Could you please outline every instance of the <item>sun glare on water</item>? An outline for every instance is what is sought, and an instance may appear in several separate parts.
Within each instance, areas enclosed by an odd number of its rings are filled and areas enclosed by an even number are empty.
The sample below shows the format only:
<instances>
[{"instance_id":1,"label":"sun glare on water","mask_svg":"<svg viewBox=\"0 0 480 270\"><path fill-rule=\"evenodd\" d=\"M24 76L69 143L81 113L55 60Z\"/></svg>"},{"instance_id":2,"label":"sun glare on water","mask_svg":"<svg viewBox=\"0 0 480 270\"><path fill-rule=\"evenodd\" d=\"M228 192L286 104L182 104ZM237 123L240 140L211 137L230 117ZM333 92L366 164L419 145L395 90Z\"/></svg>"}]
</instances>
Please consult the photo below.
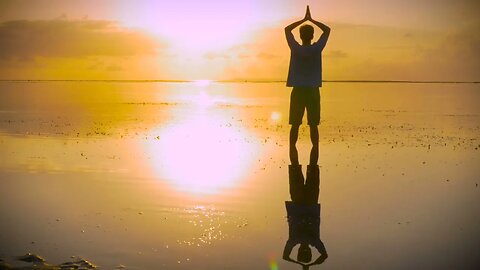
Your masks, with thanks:
<instances>
[{"instance_id":1,"label":"sun glare on water","mask_svg":"<svg viewBox=\"0 0 480 270\"><path fill-rule=\"evenodd\" d=\"M158 178L170 182L176 189L196 194L216 194L235 185L244 178L251 168L256 150L254 144L246 142L249 134L239 127L232 127L220 111L213 112L209 109L214 105L214 100L206 92L201 90L191 105L192 111L191 117L167 127L163 125L153 132L160 139L147 141L146 148L151 159L154 172Z\"/></svg>"}]
</instances>

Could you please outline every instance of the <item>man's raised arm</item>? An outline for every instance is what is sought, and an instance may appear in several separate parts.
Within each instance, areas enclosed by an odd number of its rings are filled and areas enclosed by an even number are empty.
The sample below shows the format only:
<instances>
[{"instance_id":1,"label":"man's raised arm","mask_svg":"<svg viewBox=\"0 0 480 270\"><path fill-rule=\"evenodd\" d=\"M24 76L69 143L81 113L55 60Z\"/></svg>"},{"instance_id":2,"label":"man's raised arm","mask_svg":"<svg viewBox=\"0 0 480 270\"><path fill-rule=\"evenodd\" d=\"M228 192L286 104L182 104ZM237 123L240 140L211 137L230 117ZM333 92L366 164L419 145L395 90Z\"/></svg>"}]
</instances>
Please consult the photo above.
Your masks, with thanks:
<instances>
[{"instance_id":1,"label":"man's raised arm","mask_svg":"<svg viewBox=\"0 0 480 270\"><path fill-rule=\"evenodd\" d=\"M330 27L329 27L326 25L311 18L309 18L310 21L317 26L323 31L322 35L320 37L317 42L318 44L322 44L322 48L326 43L329 37L330 31Z\"/></svg>"},{"instance_id":2,"label":"man's raised arm","mask_svg":"<svg viewBox=\"0 0 480 270\"><path fill-rule=\"evenodd\" d=\"M304 19L294 22L291 24L285 27L285 32L286 34L290 33L290 35L293 29L294 29L306 21L308 20L306 18L302 18Z\"/></svg>"},{"instance_id":3,"label":"man's raised arm","mask_svg":"<svg viewBox=\"0 0 480 270\"><path fill-rule=\"evenodd\" d=\"M288 44L290 47L295 44L298 44L298 42L296 42L292 32L293 28L294 29L306 21L307 21L306 17L301 20L295 22L285 27L285 33Z\"/></svg>"},{"instance_id":4,"label":"man's raised arm","mask_svg":"<svg viewBox=\"0 0 480 270\"><path fill-rule=\"evenodd\" d=\"M293 262L295 261L290 258L291 251L292 253L293 248L295 245L292 240L289 239L286 243L284 248L283 255L283 259L289 261L293 261Z\"/></svg>"}]
</instances>

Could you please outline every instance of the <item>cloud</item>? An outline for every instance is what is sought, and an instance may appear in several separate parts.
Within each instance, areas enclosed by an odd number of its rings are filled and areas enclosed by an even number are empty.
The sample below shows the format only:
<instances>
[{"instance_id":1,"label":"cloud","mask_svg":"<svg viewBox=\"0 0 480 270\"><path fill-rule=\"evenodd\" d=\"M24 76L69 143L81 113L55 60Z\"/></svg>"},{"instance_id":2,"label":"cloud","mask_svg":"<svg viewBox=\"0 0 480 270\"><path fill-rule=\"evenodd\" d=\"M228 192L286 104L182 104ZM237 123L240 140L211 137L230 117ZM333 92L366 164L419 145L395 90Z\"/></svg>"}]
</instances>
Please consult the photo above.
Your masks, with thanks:
<instances>
[{"instance_id":1,"label":"cloud","mask_svg":"<svg viewBox=\"0 0 480 270\"><path fill-rule=\"evenodd\" d=\"M109 71L121 71L125 69L122 66L113 64L109 66L106 69Z\"/></svg>"},{"instance_id":2,"label":"cloud","mask_svg":"<svg viewBox=\"0 0 480 270\"><path fill-rule=\"evenodd\" d=\"M265 59L273 59L279 57L278 55L266 52L260 52L256 55L258 58Z\"/></svg>"},{"instance_id":3,"label":"cloud","mask_svg":"<svg viewBox=\"0 0 480 270\"><path fill-rule=\"evenodd\" d=\"M285 80L287 74L290 52L285 40L283 27L267 27L251 33L242 43L223 50L210 51L201 55L183 55L173 47L165 48L162 42L140 31L123 28L113 21L97 20L75 20L57 19L55 20L23 21L11 21L0 24L0 78L69 78L119 79L132 78L163 78L188 79L197 78L230 79L235 78ZM454 28L443 31L435 31L387 26L378 26L331 23L332 32L324 53L324 79L430 80L479 80L478 73L480 69L480 37L478 33L479 25L476 20L469 24L458 24ZM293 33L298 36L298 30Z\"/></svg>"},{"instance_id":4,"label":"cloud","mask_svg":"<svg viewBox=\"0 0 480 270\"><path fill-rule=\"evenodd\" d=\"M430 31L421 29L401 28L389 26L380 26L331 23L332 33L323 54L324 58L324 79L351 79L384 80L479 80L478 73L480 69L480 40L478 32L479 24L459 25L450 31ZM230 51L232 58L237 59L234 66L226 66L225 76L236 78L285 80L287 72L290 54L281 27L261 30L247 43L237 46ZM245 53L251 57L242 57Z\"/></svg>"},{"instance_id":5,"label":"cloud","mask_svg":"<svg viewBox=\"0 0 480 270\"><path fill-rule=\"evenodd\" d=\"M53 20L38 20L34 21L24 20L7 21L0 24L0 59L4 60L8 59L31 60L37 57L41 57L80 58L92 56L106 56L119 57L150 54L154 54L159 46L159 42L141 32L128 29L122 28L113 21L99 20L74 20L57 19Z\"/></svg>"},{"instance_id":6,"label":"cloud","mask_svg":"<svg viewBox=\"0 0 480 270\"><path fill-rule=\"evenodd\" d=\"M324 57L331 58L344 58L348 56L348 54L342 50L331 50L333 51L329 51L325 53L324 52Z\"/></svg>"},{"instance_id":7,"label":"cloud","mask_svg":"<svg viewBox=\"0 0 480 270\"><path fill-rule=\"evenodd\" d=\"M439 43L436 47L420 50L419 53L424 64L423 68L444 78L451 78L457 80L468 80L479 81L480 59L480 35L478 31L480 27L480 23L466 25L462 28L446 33Z\"/></svg>"},{"instance_id":8,"label":"cloud","mask_svg":"<svg viewBox=\"0 0 480 270\"><path fill-rule=\"evenodd\" d=\"M208 52L204 54L204 58L209 59L207 60L224 59L230 59L231 57L230 55L225 53Z\"/></svg>"}]
</instances>

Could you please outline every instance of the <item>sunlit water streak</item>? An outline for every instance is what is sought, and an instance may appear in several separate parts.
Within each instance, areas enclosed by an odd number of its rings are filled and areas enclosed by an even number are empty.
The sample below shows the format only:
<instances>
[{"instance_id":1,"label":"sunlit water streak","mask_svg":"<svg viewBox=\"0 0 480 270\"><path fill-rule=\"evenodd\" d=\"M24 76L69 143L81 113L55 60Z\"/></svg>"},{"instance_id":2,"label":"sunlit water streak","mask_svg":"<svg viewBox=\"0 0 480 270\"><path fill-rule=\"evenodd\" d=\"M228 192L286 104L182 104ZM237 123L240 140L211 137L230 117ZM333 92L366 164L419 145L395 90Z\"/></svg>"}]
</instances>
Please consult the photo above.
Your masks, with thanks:
<instances>
[{"instance_id":1,"label":"sunlit water streak","mask_svg":"<svg viewBox=\"0 0 480 270\"><path fill-rule=\"evenodd\" d=\"M211 97L201 89L197 96L192 98L185 118L170 125L164 123L150 132L158 140L149 140L144 142L147 155L151 157L151 167L158 178L169 182L179 190L195 194L215 194L227 188L232 188L242 179L244 179L249 167L251 167L258 150L254 144L248 143L247 138L253 136L240 126L235 126L224 112L211 109L220 101ZM208 85L206 81L202 81L200 86Z\"/></svg>"}]
</instances>

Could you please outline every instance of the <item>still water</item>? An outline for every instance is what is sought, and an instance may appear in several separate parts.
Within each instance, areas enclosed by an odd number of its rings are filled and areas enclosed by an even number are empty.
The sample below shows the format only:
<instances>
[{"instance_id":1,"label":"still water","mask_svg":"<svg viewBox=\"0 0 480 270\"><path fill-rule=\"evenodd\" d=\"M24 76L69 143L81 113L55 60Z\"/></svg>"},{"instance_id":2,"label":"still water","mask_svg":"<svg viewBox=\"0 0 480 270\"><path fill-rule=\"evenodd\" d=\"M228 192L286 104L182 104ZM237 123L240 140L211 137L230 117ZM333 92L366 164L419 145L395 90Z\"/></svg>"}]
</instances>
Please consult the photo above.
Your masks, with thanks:
<instances>
[{"instance_id":1,"label":"still water","mask_svg":"<svg viewBox=\"0 0 480 270\"><path fill-rule=\"evenodd\" d=\"M71 260L71 255L85 258L104 269L236 269L302 269L296 258L298 246L294 247L289 262L283 255L289 235L286 204L289 200L288 113L289 91L282 83L221 83L202 81L189 83L48 82L42 83L1 82L0 88L0 257L15 265L14 257L29 252L40 255L53 265ZM364 84L326 83L321 91L319 227L319 235L329 257L309 269L478 269L480 225L480 169L480 90L477 84ZM306 174L310 146L308 128L303 126L298 144L302 172ZM321 255L313 247L312 263Z\"/></svg>"}]
</instances>

